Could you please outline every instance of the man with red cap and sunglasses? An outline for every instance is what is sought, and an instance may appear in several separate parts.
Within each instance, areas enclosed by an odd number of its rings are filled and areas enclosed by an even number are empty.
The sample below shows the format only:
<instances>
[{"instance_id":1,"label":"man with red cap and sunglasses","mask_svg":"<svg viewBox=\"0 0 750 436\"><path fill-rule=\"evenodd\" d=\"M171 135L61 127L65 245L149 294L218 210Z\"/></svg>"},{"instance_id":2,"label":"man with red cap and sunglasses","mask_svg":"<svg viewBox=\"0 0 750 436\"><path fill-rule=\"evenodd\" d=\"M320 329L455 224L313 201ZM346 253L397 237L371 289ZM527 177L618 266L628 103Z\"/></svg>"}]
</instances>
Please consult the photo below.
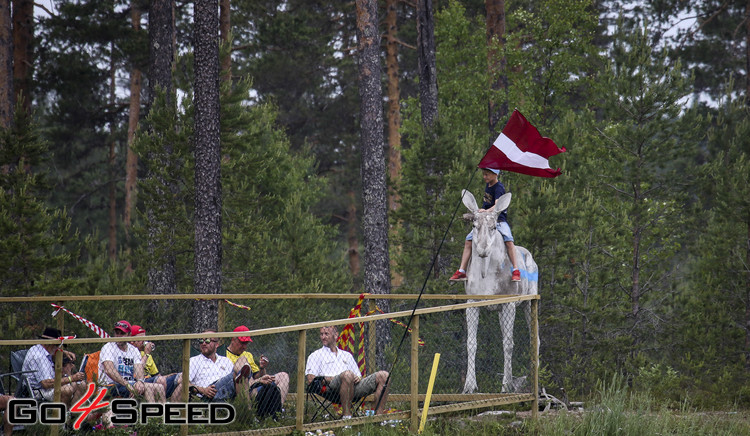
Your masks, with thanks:
<instances>
[{"instance_id":1,"label":"man with red cap and sunglasses","mask_svg":"<svg viewBox=\"0 0 750 436\"><path fill-rule=\"evenodd\" d=\"M106 343L101 349L99 363L99 383L110 387L110 394L116 397L128 398L137 394L143 396L147 402L165 402L165 387L156 383L145 383L144 372L144 364L142 363L140 351L127 341ZM115 323L114 328L114 338L131 337L131 325L128 321L122 320Z\"/></svg>"},{"instance_id":2,"label":"man with red cap and sunglasses","mask_svg":"<svg viewBox=\"0 0 750 436\"><path fill-rule=\"evenodd\" d=\"M289 390L289 375L285 372L279 372L273 375L267 374L266 369L269 363L269 359L261 353L258 364L254 360L254 356L246 349L252 340L250 336L240 336L232 338L230 343L226 349L226 355L232 362L236 362L240 357L244 357L250 365L252 373L251 383L261 385L251 390L251 396L255 397L264 389L272 389L274 385L279 388L280 402L282 406ZM233 330L235 332L248 332L249 328L244 325L240 325ZM258 404L261 409L266 406Z\"/></svg>"}]
</instances>

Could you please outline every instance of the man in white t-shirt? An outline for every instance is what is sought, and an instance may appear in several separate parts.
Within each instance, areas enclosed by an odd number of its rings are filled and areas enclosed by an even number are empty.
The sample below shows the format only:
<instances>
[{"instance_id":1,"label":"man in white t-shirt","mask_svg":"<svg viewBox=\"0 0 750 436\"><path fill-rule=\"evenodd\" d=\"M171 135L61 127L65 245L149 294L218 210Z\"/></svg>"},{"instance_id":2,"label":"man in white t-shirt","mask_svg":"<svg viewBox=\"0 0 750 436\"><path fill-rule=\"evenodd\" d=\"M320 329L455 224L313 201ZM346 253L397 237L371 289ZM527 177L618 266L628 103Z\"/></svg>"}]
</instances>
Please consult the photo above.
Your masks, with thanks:
<instances>
[{"instance_id":1,"label":"man in white t-shirt","mask_svg":"<svg viewBox=\"0 0 750 436\"><path fill-rule=\"evenodd\" d=\"M366 396L375 393L375 400L377 404L376 414L382 414L388 396L389 388L386 384L388 377L388 371L380 371L363 378L357 364L350 352L337 348L338 330L333 326L320 328L320 337L323 347L311 353L308 358L305 371L307 383L311 383L316 377L324 377L323 386L338 395L338 399L343 409L343 419L351 418L352 401Z\"/></svg>"},{"instance_id":2,"label":"man in white t-shirt","mask_svg":"<svg viewBox=\"0 0 750 436\"><path fill-rule=\"evenodd\" d=\"M189 380L191 388L195 390L201 395L206 398L219 401L234 398L237 393L236 384L240 384L243 380L248 379L252 376L251 367L244 356L240 356L234 363L227 357L216 354L219 343L218 338L207 337L199 340L201 354L190 358L189 365ZM208 336L215 331L204 331Z\"/></svg>"},{"instance_id":3,"label":"man in white t-shirt","mask_svg":"<svg viewBox=\"0 0 750 436\"><path fill-rule=\"evenodd\" d=\"M99 360L99 383L111 386L110 393L116 397L128 398L136 394L144 396L145 401L152 402L157 401L165 402L165 393L164 386L154 383L144 383L144 366L141 360L141 355L138 349L126 341L120 342L111 342L104 345L101 350ZM129 337L131 332L131 326L128 321L122 320L114 324L114 338Z\"/></svg>"}]
</instances>

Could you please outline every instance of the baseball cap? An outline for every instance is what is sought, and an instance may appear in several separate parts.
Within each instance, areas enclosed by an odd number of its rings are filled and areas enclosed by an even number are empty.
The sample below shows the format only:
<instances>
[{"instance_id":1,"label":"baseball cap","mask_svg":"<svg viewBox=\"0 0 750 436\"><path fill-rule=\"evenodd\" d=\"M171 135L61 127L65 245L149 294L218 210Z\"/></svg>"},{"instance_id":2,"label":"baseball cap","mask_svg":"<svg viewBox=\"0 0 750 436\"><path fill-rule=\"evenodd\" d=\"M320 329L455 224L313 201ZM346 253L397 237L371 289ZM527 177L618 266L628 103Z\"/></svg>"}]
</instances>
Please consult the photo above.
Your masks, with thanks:
<instances>
[{"instance_id":1,"label":"baseball cap","mask_svg":"<svg viewBox=\"0 0 750 436\"><path fill-rule=\"evenodd\" d=\"M486 168L482 168L482 169L490 171L497 175L499 174L500 170L498 169Z\"/></svg>"},{"instance_id":2,"label":"baseball cap","mask_svg":"<svg viewBox=\"0 0 750 436\"><path fill-rule=\"evenodd\" d=\"M135 336L141 334L145 334L146 332L146 330L142 327L138 325L132 325L130 329L131 331L131 336Z\"/></svg>"},{"instance_id":3,"label":"baseball cap","mask_svg":"<svg viewBox=\"0 0 750 436\"><path fill-rule=\"evenodd\" d=\"M244 325L242 325L237 327L232 331L237 332L245 332L249 331L249 328ZM252 340L250 336L241 336L237 338L243 342L252 342Z\"/></svg>"},{"instance_id":4,"label":"baseball cap","mask_svg":"<svg viewBox=\"0 0 750 436\"><path fill-rule=\"evenodd\" d=\"M131 325L128 321L124 320L120 320L114 324L114 329L119 330L128 334L130 334L131 330Z\"/></svg>"}]
</instances>

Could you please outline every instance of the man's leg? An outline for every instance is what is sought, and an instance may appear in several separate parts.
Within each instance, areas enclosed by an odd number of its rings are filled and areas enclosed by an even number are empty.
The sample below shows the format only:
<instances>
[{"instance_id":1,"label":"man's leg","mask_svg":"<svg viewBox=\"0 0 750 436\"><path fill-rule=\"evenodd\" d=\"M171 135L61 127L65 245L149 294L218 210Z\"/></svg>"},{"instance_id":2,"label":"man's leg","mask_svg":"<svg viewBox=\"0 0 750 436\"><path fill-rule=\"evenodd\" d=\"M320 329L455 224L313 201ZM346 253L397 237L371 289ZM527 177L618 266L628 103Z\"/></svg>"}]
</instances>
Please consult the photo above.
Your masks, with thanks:
<instances>
[{"instance_id":1,"label":"man's leg","mask_svg":"<svg viewBox=\"0 0 750 436\"><path fill-rule=\"evenodd\" d=\"M347 370L338 375L340 382L339 391L339 395L343 412L343 416L351 416L352 402L354 394L354 381L356 378L355 374Z\"/></svg>"},{"instance_id":2,"label":"man's leg","mask_svg":"<svg viewBox=\"0 0 750 436\"><path fill-rule=\"evenodd\" d=\"M354 398L359 399L374 393L376 408L376 414L382 414L388 397L390 386L384 386L388 378L388 371L379 371L374 374L369 375L363 379L355 386L354 393ZM380 397L382 393L382 399Z\"/></svg>"},{"instance_id":3,"label":"man's leg","mask_svg":"<svg viewBox=\"0 0 750 436\"><path fill-rule=\"evenodd\" d=\"M289 375L285 372L279 372L274 375L274 381L279 389L281 394L281 400L282 406L285 401L289 388Z\"/></svg>"},{"instance_id":4,"label":"man's leg","mask_svg":"<svg viewBox=\"0 0 750 436\"><path fill-rule=\"evenodd\" d=\"M8 395L0 395L0 410L6 410L3 419L3 432L4 436L10 436L13 431L13 426L8 421L8 417L9 413L7 411L7 404L9 400L15 398Z\"/></svg>"}]
</instances>

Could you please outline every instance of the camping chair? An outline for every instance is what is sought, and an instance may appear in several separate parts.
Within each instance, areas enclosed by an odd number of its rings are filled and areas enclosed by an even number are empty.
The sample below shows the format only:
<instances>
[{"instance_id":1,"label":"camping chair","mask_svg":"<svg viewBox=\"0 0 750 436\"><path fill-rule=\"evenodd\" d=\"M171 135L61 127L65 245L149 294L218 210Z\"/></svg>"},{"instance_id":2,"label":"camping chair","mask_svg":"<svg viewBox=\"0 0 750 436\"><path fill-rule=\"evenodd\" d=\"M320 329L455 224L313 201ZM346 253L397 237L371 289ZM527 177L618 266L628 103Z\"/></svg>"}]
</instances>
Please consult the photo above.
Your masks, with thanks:
<instances>
[{"instance_id":1,"label":"camping chair","mask_svg":"<svg viewBox=\"0 0 750 436\"><path fill-rule=\"evenodd\" d=\"M25 357L29 349L24 349L11 352L11 372L0 374L0 394L11 394L18 398L34 398L35 390L38 398L42 396L39 393L39 389L33 389L27 375L28 374L37 372L33 370L27 371L22 370ZM9 380L7 391L1 380L7 377ZM11 389L15 380L16 388L14 392Z\"/></svg>"},{"instance_id":2,"label":"camping chair","mask_svg":"<svg viewBox=\"0 0 750 436\"><path fill-rule=\"evenodd\" d=\"M317 376L313 380L306 388L306 396L308 401L313 403L315 409L309 422L314 422L318 416L325 416L338 417L339 414L334 410L334 405L341 404L339 392L330 390L325 383L325 377L321 376ZM367 396L360 398L355 397L352 401L352 415L356 417L356 412L360 409Z\"/></svg>"}]
</instances>

